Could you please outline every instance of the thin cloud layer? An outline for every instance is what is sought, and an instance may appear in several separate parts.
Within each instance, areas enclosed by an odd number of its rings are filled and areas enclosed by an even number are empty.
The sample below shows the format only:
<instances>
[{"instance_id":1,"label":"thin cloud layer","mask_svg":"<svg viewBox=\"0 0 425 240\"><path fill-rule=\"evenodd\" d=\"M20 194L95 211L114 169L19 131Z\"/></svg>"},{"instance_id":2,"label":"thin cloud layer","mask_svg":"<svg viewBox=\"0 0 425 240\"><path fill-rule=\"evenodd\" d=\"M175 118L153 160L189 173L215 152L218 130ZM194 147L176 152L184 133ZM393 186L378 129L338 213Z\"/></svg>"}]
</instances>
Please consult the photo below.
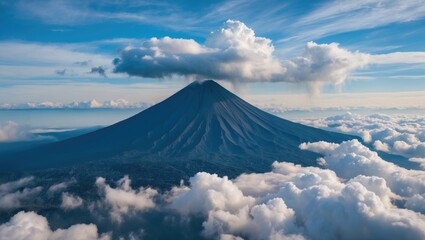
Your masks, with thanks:
<instances>
[{"instance_id":1,"label":"thin cloud layer","mask_svg":"<svg viewBox=\"0 0 425 240\"><path fill-rule=\"evenodd\" d=\"M139 108L143 109L151 106L151 103L141 102L130 102L125 99L116 99L103 101L99 101L95 99L85 101L75 101L70 103L52 102L49 101L36 103L37 102L31 102L20 104L0 104L0 109L90 109L95 108L116 109L122 109Z\"/></svg>"},{"instance_id":2,"label":"thin cloud layer","mask_svg":"<svg viewBox=\"0 0 425 240\"><path fill-rule=\"evenodd\" d=\"M141 48L137 48L128 46L121 51L121 57L114 59L115 72L126 73L132 76L137 76L149 78L160 78L171 77L175 75L184 76L191 79L201 79L208 78L220 80L226 80L236 84L250 82L282 82L305 83L310 86L312 91L317 91L323 84L342 84L347 78L350 72L366 66L369 58L368 54L350 51L340 48L338 44L317 44L313 42L307 43L304 53L300 57L286 61L281 61L274 56L274 48L270 39L256 36L253 30L249 28L243 23L239 21L227 20L224 28L210 34L203 45L191 39L175 39L168 37L159 39L153 38L143 43Z\"/></svg>"}]
</instances>

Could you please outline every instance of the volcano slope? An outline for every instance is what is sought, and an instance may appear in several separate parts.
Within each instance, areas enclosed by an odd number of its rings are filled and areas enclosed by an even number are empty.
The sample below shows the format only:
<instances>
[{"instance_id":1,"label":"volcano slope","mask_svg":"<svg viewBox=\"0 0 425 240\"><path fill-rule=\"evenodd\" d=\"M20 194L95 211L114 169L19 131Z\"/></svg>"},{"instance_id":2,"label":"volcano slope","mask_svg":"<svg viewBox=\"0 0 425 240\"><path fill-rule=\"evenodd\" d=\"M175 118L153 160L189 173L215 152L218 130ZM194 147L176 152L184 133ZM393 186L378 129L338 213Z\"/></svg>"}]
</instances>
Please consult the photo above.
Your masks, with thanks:
<instances>
[{"instance_id":1,"label":"volcano slope","mask_svg":"<svg viewBox=\"0 0 425 240\"><path fill-rule=\"evenodd\" d=\"M124 174L130 174L132 178L144 184L162 187L177 183L200 171L212 172L221 175L236 176L244 172L262 172L270 170L273 161L286 161L308 166L315 166L318 155L299 149L299 145L304 142L325 141L339 143L356 137L309 127L283 119L265 112L251 105L213 81L208 80L203 82L194 82L160 103L145 110L134 116L108 127L80 136L3 158L0 162L2 171L55 173L62 172L77 174L83 177L108 176L119 179Z\"/></svg>"}]
</instances>

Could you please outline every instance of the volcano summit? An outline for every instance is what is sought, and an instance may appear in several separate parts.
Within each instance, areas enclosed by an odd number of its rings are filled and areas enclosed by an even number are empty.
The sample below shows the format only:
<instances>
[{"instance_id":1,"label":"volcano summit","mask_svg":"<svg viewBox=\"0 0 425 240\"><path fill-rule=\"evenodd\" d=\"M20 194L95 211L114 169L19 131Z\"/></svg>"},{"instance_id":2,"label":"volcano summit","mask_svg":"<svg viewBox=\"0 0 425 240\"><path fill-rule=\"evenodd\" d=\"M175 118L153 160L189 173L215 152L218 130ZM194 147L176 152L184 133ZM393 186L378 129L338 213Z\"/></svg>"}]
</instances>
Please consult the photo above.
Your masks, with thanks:
<instances>
[{"instance_id":1,"label":"volcano summit","mask_svg":"<svg viewBox=\"0 0 425 240\"><path fill-rule=\"evenodd\" d=\"M208 171L232 176L245 172L263 172L269 170L273 161L286 161L308 166L315 166L318 155L299 149L299 145L304 142L328 141L338 143L355 137L314 128L289 121L267 113L251 105L212 80L202 82L194 82L162 102L145 110L134 116L113 125L81 136L48 145L9 157L2 161L3 169L10 169L22 171L56 168L89 166L93 169L99 169L108 166L115 172L122 168L140 170L142 175L161 176L167 178L173 178L172 183L200 171ZM167 175L168 170L174 173Z\"/></svg>"}]
</instances>

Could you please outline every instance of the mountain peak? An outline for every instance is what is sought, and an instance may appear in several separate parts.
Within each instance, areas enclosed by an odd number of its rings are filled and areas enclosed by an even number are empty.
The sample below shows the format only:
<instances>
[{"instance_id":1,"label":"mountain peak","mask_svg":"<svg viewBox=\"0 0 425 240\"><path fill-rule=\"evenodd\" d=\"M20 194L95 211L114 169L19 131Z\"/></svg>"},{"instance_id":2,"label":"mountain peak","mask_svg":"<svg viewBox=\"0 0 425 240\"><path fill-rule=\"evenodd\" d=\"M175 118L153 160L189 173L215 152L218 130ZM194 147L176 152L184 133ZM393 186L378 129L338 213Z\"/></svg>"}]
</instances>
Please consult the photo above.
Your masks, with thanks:
<instances>
[{"instance_id":1,"label":"mountain peak","mask_svg":"<svg viewBox=\"0 0 425 240\"><path fill-rule=\"evenodd\" d=\"M265 112L253 106L229 91L213 80L208 80L200 82L194 82L167 99L145 110L130 118L110 126L91 133L33 150L16 157L20 163L13 165L19 170L47 168L89 163L97 167L103 166L98 161L106 162L115 168L122 164L143 167L145 173L153 172L158 175L158 166L167 165L179 172L173 180L180 180L182 175L194 171L216 168L229 170L229 174L250 171L256 172L269 170L272 163L277 160L283 160L309 166L317 165L316 161L317 155L309 152L300 150L298 146L302 143L324 140L334 142L339 142L353 138L349 136L330 132L305 126L282 119ZM33 161L35 155L38 161ZM16 162L9 159L9 163Z\"/></svg>"},{"instance_id":2,"label":"mountain peak","mask_svg":"<svg viewBox=\"0 0 425 240\"><path fill-rule=\"evenodd\" d=\"M205 79L207 80L197 80L191 83L190 85L219 85L218 83L213 80L209 79Z\"/></svg>"},{"instance_id":3,"label":"mountain peak","mask_svg":"<svg viewBox=\"0 0 425 240\"><path fill-rule=\"evenodd\" d=\"M187 87L192 88L211 89L225 89L222 86L213 80L203 80L201 81L195 81L188 85Z\"/></svg>"},{"instance_id":4,"label":"mountain peak","mask_svg":"<svg viewBox=\"0 0 425 240\"><path fill-rule=\"evenodd\" d=\"M206 108L202 110L204 112L207 110L213 105L219 102L230 101L237 101L238 97L216 82L212 80L206 80L202 81L197 81L193 82L165 101L172 102L175 104L183 104L187 107L198 108Z\"/></svg>"}]
</instances>

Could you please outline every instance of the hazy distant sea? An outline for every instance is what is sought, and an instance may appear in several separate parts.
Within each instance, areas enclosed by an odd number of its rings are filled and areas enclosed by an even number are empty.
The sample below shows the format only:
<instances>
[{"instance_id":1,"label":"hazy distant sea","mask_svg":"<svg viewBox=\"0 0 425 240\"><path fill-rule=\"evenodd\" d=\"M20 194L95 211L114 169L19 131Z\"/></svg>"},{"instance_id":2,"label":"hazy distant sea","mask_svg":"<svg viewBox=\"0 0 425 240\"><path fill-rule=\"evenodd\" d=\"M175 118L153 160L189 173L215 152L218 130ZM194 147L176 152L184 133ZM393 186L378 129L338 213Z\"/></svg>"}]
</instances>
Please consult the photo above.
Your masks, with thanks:
<instances>
[{"instance_id":1,"label":"hazy distant sea","mask_svg":"<svg viewBox=\"0 0 425 240\"><path fill-rule=\"evenodd\" d=\"M7 121L12 121L22 125L34 128L79 128L97 126L107 126L125 119L134 115L141 111L141 109L23 109L21 110L0 110L0 123L3 123ZM295 111L295 110L277 114L275 115L294 121L301 119L321 118L345 113L348 111L335 110ZM349 110L353 113L364 114L371 114L380 113L392 115L393 114L425 114L425 110L411 109L399 110L401 109L361 109L359 110Z\"/></svg>"},{"instance_id":2,"label":"hazy distant sea","mask_svg":"<svg viewBox=\"0 0 425 240\"><path fill-rule=\"evenodd\" d=\"M78 128L96 126L107 126L127 118L140 112L140 109L28 109L22 110L0 110L0 123L8 121L12 121L17 123L20 125L25 125L34 128Z\"/></svg>"}]
</instances>

